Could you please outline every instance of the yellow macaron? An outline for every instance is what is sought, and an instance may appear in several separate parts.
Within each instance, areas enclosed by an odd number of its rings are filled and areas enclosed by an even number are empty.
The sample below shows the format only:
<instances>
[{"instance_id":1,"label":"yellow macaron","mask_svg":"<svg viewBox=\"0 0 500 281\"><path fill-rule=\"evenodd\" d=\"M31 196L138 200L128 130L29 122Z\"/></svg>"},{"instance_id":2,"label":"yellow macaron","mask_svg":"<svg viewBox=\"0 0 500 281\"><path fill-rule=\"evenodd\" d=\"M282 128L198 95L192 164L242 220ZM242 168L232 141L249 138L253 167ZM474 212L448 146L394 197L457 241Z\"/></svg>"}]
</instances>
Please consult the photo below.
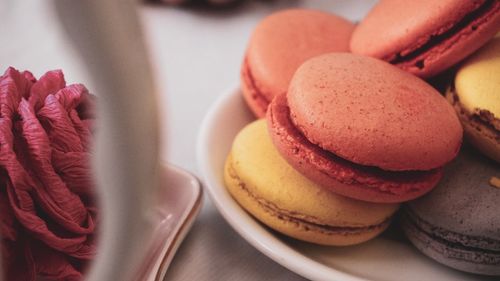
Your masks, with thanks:
<instances>
[{"instance_id":1,"label":"yellow macaron","mask_svg":"<svg viewBox=\"0 0 500 281\"><path fill-rule=\"evenodd\" d=\"M314 183L295 170L286 162L275 148L268 134L266 121L262 119L249 124L236 136L225 166L224 177L227 189L233 197L243 208L260 221L271 228L286 235L302 240L319 244L330 245L349 245L361 243L375 237L388 227L391 217L398 210L399 204L379 204L360 201L338 195Z\"/></svg>"},{"instance_id":2,"label":"yellow macaron","mask_svg":"<svg viewBox=\"0 0 500 281\"><path fill-rule=\"evenodd\" d=\"M496 161L500 162L500 37L497 36L471 56L465 61L458 71L454 80L454 84L447 93L447 97L454 106L459 116L469 141L485 154Z\"/></svg>"}]
</instances>

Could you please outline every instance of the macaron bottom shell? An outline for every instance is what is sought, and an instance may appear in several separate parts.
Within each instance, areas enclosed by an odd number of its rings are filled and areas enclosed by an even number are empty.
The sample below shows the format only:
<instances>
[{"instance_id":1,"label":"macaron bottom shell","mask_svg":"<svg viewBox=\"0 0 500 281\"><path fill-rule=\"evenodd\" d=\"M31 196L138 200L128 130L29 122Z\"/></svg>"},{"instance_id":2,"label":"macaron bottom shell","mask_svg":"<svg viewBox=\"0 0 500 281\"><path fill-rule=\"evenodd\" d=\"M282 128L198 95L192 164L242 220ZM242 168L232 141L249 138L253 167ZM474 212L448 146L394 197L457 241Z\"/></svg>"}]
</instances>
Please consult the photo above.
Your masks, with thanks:
<instances>
[{"instance_id":1,"label":"macaron bottom shell","mask_svg":"<svg viewBox=\"0 0 500 281\"><path fill-rule=\"evenodd\" d=\"M225 185L231 195L240 205L244 209L259 221L278 232L297 239L323 245L334 245L341 246L358 244L373 238L385 230L389 225L393 214L397 211L399 204L378 204L360 201L338 195L312 182L293 169L280 155L272 143L268 133L266 121L262 119L249 124L236 137L225 165L224 176Z\"/></svg>"}]
</instances>

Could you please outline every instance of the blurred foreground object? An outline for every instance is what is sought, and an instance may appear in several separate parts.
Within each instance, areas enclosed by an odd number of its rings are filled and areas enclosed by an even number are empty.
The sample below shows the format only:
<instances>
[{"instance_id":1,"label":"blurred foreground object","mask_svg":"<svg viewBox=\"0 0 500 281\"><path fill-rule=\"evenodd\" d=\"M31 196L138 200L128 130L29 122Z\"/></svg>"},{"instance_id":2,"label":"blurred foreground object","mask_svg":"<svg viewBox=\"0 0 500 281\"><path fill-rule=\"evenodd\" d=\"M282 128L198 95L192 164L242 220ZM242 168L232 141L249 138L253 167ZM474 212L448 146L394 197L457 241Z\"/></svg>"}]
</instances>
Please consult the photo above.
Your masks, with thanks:
<instances>
[{"instance_id":1,"label":"blurred foreground object","mask_svg":"<svg viewBox=\"0 0 500 281\"><path fill-rule=\"evenodd\" d=\"M99 129L96 134L92 166L95 177L100 208L99 249L86 276L86 280L92 281L113 280L125 281L130 280L146 280L139 276L139 271L147 252L154 246L153 232L156 222L156 214L153 208L159 200L159 141L156 93L148 57L144 43L135 0L99 0L73 1L53 0L60 23L74 47L81 56L94 83L94 91L99 93L98 116L96 125Z\"/></svg>"}]
</instances>

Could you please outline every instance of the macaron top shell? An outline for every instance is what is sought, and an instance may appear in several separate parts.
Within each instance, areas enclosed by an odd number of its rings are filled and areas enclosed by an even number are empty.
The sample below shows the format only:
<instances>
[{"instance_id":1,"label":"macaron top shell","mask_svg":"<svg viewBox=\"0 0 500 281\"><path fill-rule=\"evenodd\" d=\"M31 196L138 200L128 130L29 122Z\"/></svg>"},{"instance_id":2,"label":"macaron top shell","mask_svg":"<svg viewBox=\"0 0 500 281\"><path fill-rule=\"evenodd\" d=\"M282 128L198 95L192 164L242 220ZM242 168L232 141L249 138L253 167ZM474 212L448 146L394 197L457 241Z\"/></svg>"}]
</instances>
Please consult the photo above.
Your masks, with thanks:
<instances>
[{"instance_id":1,"label":"macaron top shell","mask_svg":"<svg viewBox=\"0 0 500 281\"><path fill-rule=\"evenodd\" d=\"M296 69L307 59L323 53L339 51L348 51L351 33L354 29L354 24L347 20L332 14L313 10L301 9L292 9L272 14L261 21L252 34L246 54L246 61L256 84L262 94L270 101L277 94L286 92L291 78Z\"/></svg>"},{"instance_id":2,"label":"macaron top shell","mask_svg":"<svg viewBox=\"0 0 500 281\"><path fill-rule=\"evenodd\" d=\"M487 110L495 116L495 118L500 118L500 37L497 36L466 60L463 65L459 70L455 78L455 92L458 96L461 104L465 109L471 113L475 113L478 109Z\"/></svg>"},{"instance_id":3,"label":"macaron top shell","mask_svg":"<svg viewBox=\"0 0 500 281\"><path fill-rule=\"evenodd\" d=\"M268 132L266 122L263 118L248 125L238 134L234 141L231 152L233 169L250 193L259 200L265 200L284 212L291 212L295 216L301 216L305 219L323 225L349 227L364 227L368 225L375 225L385 222L397 209L400 204L378 204L359 201L338 195L314 183L291 167L278 152L272 143Z\"/></svg>"},{"instance_id":4,"label":"macaron top shell","mask_svg":"<svg viewBox=\"0 0 500 281\"><path fill-rule=\"evenodd\" d=\"M354 163L369 166L373 166L390 171L429 170L440 167L453 159L460 148L462 137L462 128L453 108L436 90L422 80L387 63L373 58L343 53L333 53L316 57L305 62L296 72L291 83L287 96L291 119L294 124L309 141L334 154Z\"/></svg>"},{"instance_id":5,"label":"macaron top shell","mask_svg":"<svg viewBox=\"0 0 500 281\"><path fill-rule=\"evenodd\" d=\"M419 199L408 203L408 207L419 217L432 225L448 231L464 235L496 240L496 250L500 250L500 213L498 209L498 202L500 202L500 189L489 184L492 176L500 177L500 166L472 149L463 149L457 158L446 169L445 175L440 183L433 191Z\"/></svg>"},{"instance_id":6,"label":"macaron top shell","mask_svg":"<svg viewBox=\"0 0 500 281\"><path fill-rule=\"evenodd\" d=\"M399 61L403 64L400 67L421 77L430 77L444 70L464 58L482 45L498 31L500 23L500 6L497 0L481 0L477 1L465 0L422 0L416 1L380 0L357 27L353 33L350 46L352 52L379 58L388 61Z\"/></svg>"}]
</instances>

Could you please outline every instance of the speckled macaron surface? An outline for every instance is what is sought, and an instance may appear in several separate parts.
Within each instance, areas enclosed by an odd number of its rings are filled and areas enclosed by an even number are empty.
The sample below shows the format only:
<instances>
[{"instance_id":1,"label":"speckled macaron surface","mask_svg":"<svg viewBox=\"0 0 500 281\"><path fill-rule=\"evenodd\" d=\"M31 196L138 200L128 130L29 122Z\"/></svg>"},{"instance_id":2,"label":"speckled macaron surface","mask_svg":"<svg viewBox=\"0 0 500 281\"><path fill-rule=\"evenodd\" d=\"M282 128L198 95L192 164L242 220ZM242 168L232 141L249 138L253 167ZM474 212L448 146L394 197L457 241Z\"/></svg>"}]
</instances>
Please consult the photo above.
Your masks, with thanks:
<instances>
[{"instance_id":1,"label":"speckled macaron surface","mask_svg":"<svg viewBox=\"0 0 500 281\"><path fill-rule=\"evenodd\" d=\"M278 153L270 140L265 120L260 120L247 125L235 138L225 169L225 182L229 192L242 207L259 220L270 227L280 232L295 238L319 244L334 245L348 245L360 243L370 239L382 232L388 225L390 218L398 208L398 204L377 204L359 201L338 195L312 182L292 168Z\"/></svg>"},{"instance_id":2,"label":"speckled macaron surface","mask_svg":"<svg viewBox=\"0 0 500 281\"><path fill-rule=\"evenodd\" d=\"M500 178L500 165L483 156L470 147L463 150L457 159L447 168L444 178L432 192L414 201L407 203L402 221L405 232L412 243L423 253L439 262L456 269L468 272L490 275L500 275L500 213L497 206L500 201L500 188L490 183L493 177Z\"/></svg>"},{"instance_id":3,"label":"speckled macaron surface","mask_svg":"<svg viewBox=\"0 0 500 281\"><path fill-rule=\"evenodd\" d=\"M417 170L428 170L441 167L455 157L461 143L462 129L453 109L441 95L429 85L421 80L384 62L372 58L347 54L328 54L311 59L301 66L295 75L287 95L291 118L296 127L312 142L329 151L343 158L356 163L392 171Z\"/></svg>"},{"instance_id":4,"label":"speckled macaron surface","mask_svg":"<svg viewBox=\"0 0 500 281\"><path fill-rule=\"evenodd\" d=\"M443 0L439 1L429 0L410 1L388 0L381 0L375 6L357 27L353 34L350 46L353 53L373 56L390 62L407 71L424 78L433 76L454 65L482 46L500 30L500 1L492 0L473 1L469 0Z\"/></svg>"}]
</instances>

